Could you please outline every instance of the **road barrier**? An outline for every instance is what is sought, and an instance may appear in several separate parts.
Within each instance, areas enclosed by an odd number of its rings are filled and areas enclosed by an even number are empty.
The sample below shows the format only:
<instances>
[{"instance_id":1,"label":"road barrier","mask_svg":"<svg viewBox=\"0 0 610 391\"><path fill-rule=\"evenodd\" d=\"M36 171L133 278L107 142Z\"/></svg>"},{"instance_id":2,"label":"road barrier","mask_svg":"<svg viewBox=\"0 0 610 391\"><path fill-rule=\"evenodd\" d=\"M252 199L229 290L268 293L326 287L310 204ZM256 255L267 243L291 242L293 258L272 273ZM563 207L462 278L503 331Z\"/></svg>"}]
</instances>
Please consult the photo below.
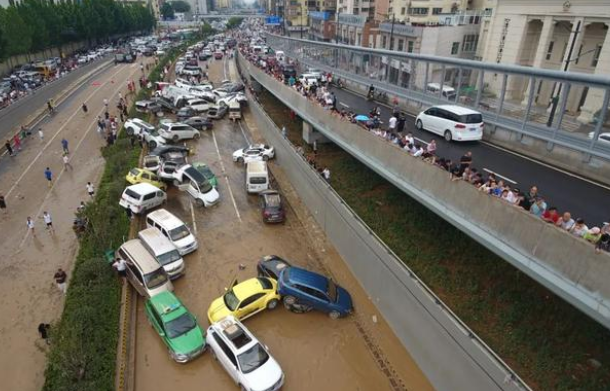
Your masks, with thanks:
<instances>
[{"instance_id":1,"label":"road barrier","mask_svg":"<svg viewBox=\"0 0 610 391\"><path fill-rule=\"evenodd\" d=\"M610 254L596 254L591 244L541 220L526 211L508 205L500 199L483 194L470 184L450 181L446 172L423 161L410 156L402 150L358 126L331 115L319 105L311 103L292 88L282 84L239 56L242 67L260 84L325 136L416 200L543 285L605 326L610 328L610 286L606 282L610 272Z\"/></svg>"}]
</instances>

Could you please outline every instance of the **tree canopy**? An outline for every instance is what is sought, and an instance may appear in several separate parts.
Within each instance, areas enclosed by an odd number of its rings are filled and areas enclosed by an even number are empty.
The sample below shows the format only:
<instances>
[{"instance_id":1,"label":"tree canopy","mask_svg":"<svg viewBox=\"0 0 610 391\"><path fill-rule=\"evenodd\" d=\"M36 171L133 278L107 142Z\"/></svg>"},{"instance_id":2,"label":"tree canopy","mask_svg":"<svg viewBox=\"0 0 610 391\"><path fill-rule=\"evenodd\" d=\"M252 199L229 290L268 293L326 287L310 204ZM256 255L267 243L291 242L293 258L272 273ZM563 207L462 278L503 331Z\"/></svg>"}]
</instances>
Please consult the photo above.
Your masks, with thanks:
<instances>
[{"instance_id":1,"label":"tree canopy","mask_svg":"<svg viewBox=\"0 0 610 391\"><path fill-rule=\"evenodd\" d=\"M226 29L231 29L236 28L240 26L243 20L243 18L237 17L231 17L228 21L226 27L228 28Z\"/></svg>"},{"instance_id":2,"label":"tree canopy","mask_svg":"<svg viewBox=\"0 0 610 391\"><path fill-rule=\"evenodd\" d=\"M176 12L185 13L190 11L192 9L191 8L190 4L185 1L181 0L171 1L171 5L175 13Z\"/></svg>"},{"instance_id":3,"label":"tree canopy","mask_svg":"<svg viewBox=\"0 0 610 391\"><path fill-rule=\"evenodd\" d=\"M164 20L171 19L175 18L174 17L174 10L170 2L165 2L161 7L160 12Z\"/></svg>"},{"instance_id":4,"label":"tree canopy","mask_svg":"<svg viewBox=\"0 0 610 391\"><path fill-rule=\"evenodd\" d=\"M41 0L23 0L19 2L13 2L6 8L0 8L0 60L15 55L32 53L48 48L75 41L87 40L91 42L102 41L118 34L140 31L149 31L155 26L155 20L151 10L139 4L125 3L112 0L67 0L63 1Z\"/></svg>"}]
</instances>

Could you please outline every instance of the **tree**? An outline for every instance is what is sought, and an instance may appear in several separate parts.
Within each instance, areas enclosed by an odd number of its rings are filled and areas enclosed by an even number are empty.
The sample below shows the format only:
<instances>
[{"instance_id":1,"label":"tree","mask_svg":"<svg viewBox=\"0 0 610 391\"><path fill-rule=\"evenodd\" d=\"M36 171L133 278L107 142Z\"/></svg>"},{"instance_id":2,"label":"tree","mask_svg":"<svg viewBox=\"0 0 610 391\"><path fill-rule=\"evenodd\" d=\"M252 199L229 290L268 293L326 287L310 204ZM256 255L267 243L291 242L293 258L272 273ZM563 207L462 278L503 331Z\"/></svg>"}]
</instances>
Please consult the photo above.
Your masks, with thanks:
<instances>
[{"instance_id":1,"label":"tree","mask_svg":"<svg viewBox=\"0 0 610 391\"><path fill-rule=\"evenodd\" d=\"M190 4L185 1L181 0L171 1L171 5L174 11L175 12L186 13L190 11L191 9Z\"/></svg>"},{"instance_id":2,"label":"tree","mask_svg":"<svg viewBox=\"0 0 610 391\"><path fill-rule=\"evenodd\" d=\"M162 6L160 10L160 12L165 20L174 18L174 10L172 6L169 2L165 2Z\"/></svg>"},{"instance_id":3,"label":"tree","mask_svg":"<svg viewBox=\"0 0 610 391\"><path fill-rule=\"evenodd\" d=\"M240 26L243 20L243 18L237 17L233 17L228 20L227 25L226 24L227 29L231 29L236 28Z\"/></svg>"}]
</instances>

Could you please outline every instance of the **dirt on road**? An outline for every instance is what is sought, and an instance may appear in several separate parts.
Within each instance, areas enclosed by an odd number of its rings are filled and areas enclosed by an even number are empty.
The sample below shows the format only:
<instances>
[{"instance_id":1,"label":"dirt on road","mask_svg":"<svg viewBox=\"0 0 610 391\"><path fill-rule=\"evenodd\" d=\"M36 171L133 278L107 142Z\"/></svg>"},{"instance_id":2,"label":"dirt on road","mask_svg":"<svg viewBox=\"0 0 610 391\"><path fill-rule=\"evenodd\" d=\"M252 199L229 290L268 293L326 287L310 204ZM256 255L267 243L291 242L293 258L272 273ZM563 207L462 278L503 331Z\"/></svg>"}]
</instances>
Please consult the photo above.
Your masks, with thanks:
<instances>
[{"instance_id":1,"label":"dirt on road","mask_svg":"<svg viewBox=\"0 0 610 391\"><path fill-rule=\"evenodd\" d=\"M85 187L88 181L96 184L102 172L104 161L100 154L100 147L106 144L96 131L96 117L104 112L103 98L109 99L111 114L116 112L119 91L126 93L127 80L138 79L140 70L137 63L112 67L102 73L58 108L57 113L41 123L44 139L38 138L38 127L23 145L23 149L16 157L5 157L0 162L0 193L6 197L7 214L0 213L0 241L3 254L0 264L0 374L3 390L39 391L44 381L45 355L48 347L37 333L38 323L52 323L58 319L63 306L63 295L54 284L53 275L60 266L70 274L78 244L71 227L75 212L80 202L90 200ZM72 169L63 169L61 138L68 139ZM45 211L49 212L53 220L54 232L47 230L41 214ZM53 172L53 186L49 187L44 174L46 166ZM30 215L35 223L34 233L26 229L26 219ZM87 103L89 111L86 116L80 109L83 102Z\"/></svg>"},{"instance_id":2,"label":"dirt on road","mask_svg":"<svg viewBox=\"0 0 610 391\"><path fill-rule=\"evenodd\" d=\"M175 189L169 190L166 208L186 222L197 234L200 246L196 252L186 256L186 275L174 282L175 292L198 318L202 327L207 327L207 309L212 300L221 295L235 277L240 281L256 276L256 263L262 256L275 254L303 267L325 274L332 273L337 282L350 290L358 313L345 319L332 320L325 314L314 312L298 315L281 308L263 311L243 323L267 346L286 374L285 390L433 390L432 386L385 322L345 264L300 202L298 196L282 176L280 167L272 166L279 186L289 204L286 224L266 225L262 223L257 197L246 193L244 167L232 162L232 152L247 145L247 138L258 139L256 127L247 114L242 124L234 125L227 119L215 122L214 130L204 133L196 144L196 154L190 160L206 162L218 176L221 203L209 209L194 207L188 195ZM143 308L143 300L139 298L137 314L135 376L135 388L139 391L154 389L163 390L178 388L182 390L236 390L237 386L208 352L191 363L180 365L173 362L161 340L148 323ZM210 61L210 76L213 81L236 77L234 66L227 61Z\"/></svg>"}]
</instances>

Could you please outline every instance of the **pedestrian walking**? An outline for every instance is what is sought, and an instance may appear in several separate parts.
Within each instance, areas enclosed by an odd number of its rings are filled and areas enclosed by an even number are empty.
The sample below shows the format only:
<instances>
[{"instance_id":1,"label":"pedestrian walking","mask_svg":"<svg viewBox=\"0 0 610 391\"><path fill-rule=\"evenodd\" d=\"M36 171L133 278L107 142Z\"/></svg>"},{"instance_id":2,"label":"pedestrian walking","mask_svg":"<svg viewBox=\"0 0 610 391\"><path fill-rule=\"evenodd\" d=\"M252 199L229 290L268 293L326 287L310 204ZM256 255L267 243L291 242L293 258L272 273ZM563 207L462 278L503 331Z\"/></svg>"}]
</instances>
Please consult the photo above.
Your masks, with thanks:
<instances>
[{"instance_id":1,"label":"pedestrian walking","mask_svg":"<svg viewBox=\"0 0 610 391\"><path fill-rule=\"evenodd\" d=\"M14 156L14 151L11 145L11 144L10 140L7 140L5 144L5 147L7 151L11 157Z\"/></svg>"},{"instance_id":2,"label":"pedestrian walking","mask_svg":"<svg viewBox=\"0 0 610 391\"><path fill-rule=\"evenodd\" d=\"M38 332L47 345L50 344L49 335L50 328L50 324L42 323L41 322L38 326Z\"/></svg>"},{"instance_id":3,"label":"pedestrian walking","mask_svg":"<svg viewBox=\"0 0 610 391\"><path fill-rule=\"evenodd\" d=\"M66 280L67 282L67 274L60 267L54 275L54 279L57 286L60 291L64 294L66 293L67 287Z\"/></svg>"},{"instance_id":4,"label":"pedestrian walking","mask_svg":"<svg viewBox=\"0 0 610 391\"><path fill-rule=\"evenodd\" d=\"M46 211L44 211L43 214L43 219L46 225L46 229L50 231L52 234L54 231L54 230L52 222L52 218L50 214Z\"/></svg>"},{"instance_id":5,"label":"pedestrian walking","mask_svg":"<svg viewBox=\"0 0 610 391\"><path fill-rule=\"evenodd\" d=\"M71 164L70 163L70 159L68 154L66 153L64 153L62 159L63 159L64 167L66 170L71 169L69 170L73 170L73 168Z\"/></svg>"},{"instance_id":6,"label":"pedestrian walking","mask_svg":"<svg viewBox=\"0 0 610 391\"><path fill-rule=\"evenodd\" d=\"M44 172L45 178L46 178L48 182L48 186L49 188L52 187L52 176L53 176L52 172L49 167L46 167L45 171Z\"/></svg>"},{"instance_id":7,"label":"pedestrian walking","mask_svg":"<svg viewBox=\"0 0 610 391\"><path fill-rule=\"evenodd\" d=\"M287 136L287 130L285 126L283 126L281 131L283 138L285 138L286 140Z\"/></svg>"},{"instance_id":8,"label":"pedestrian walking","mask_svg":"<svg viewBox=\"0 0 610 391\"><path fill-rule=\"evenodd\" d=\"M107 114L108 110L108 103L109 103L107 98L104 98L103 101L105 107L105 111Z\"/></svg>"},{"instance_id":9,"label":"pedestrian walking","mask_svg":"<svg viewBox=\"0 0 610 391\"><path fill-rule=\"evenodd\" d=\"M79 206L77 208L77 213L79 213L83 212L86 206L85 202L83 201L81 201Z\"/></svg>"},{"instance_id":10,"label":"pedestrian walking","mask_svg":"<svg viewBox=\"0 0 610 391\"><path fill-rule=\"evenodd\" d=\"M5 214L7 213L7 208L5 199L4 195L0 195L0 210L2 210L2 213Z\"/></svg>"},{"instance_id":11,"label":"pedestrian walking","mask_svg":"<svg viewBox=\"0 0 610 391\"><path fill-rule=\"evenodd\" d=\"M84 104L83 102L82 106L82 110L85 115L88 113L88 108L85 102Z\"/></svg>"},{"instance_id":12,"label":"pedestrian walking","mask_svg":"<svg viewBox=\"0 0 610 391\"><path fill-rule=\"evenodd\" d=\"M44 133L41 127L40 129L39 127L38 134L41 141L42 143L44 140Z\"/></svg>"},{"instance_id":13,"label":"pedestrian walking","mask_svg":"<svg viewBox=\"0 0 610 391\"><path fill-rule=\"evenodd\" d=\"M325 167L322 172L322 175L324 179L328 182L330 182L330 171L328 167Z\"/></svg>"},{"instance_id":14,"label":"pedestrian walking","mask_svg":"<svg viewBox=\"0 0 610 391\"><path fill-rule=\"evenodd\" d=\"M17 133L13 138L14 148L17 152L21 151L21 139L19 133Z\"/></svg>"},{"instance_id":15,"label":"pedestrian walking","mask_svg":"<svg viewBox=\"0 0 610 391\"><path fill-rule=\"evenodd\" d=\"M68 140L64 138L62 138L61 143L64 154L69 154L69 147L68 149L69 144Z\"/></svg>"},{"instance_id":16,"label":"pedestrian walking","mask_svg":"<svg viewBox=\"0 0 610 391\"><path fill-rule=\"evenodd\" d=\"M89 195L92 199L94 196L95 191L94 189L94 185L90 183L92 182L87 182L86 188Z\"/></svg>"},{"instance_id":17,"label":"pedestrian walking","mask_svg":"<svg viewBox=\"0 0 610 391\"><path fill-rule=\"evenodd\" d=\"M26 224L27 228L32 234L33 236L37 236L35 234L35 224L33 220L28 216L26 220Z\"/></svg>"}]
</instances>

